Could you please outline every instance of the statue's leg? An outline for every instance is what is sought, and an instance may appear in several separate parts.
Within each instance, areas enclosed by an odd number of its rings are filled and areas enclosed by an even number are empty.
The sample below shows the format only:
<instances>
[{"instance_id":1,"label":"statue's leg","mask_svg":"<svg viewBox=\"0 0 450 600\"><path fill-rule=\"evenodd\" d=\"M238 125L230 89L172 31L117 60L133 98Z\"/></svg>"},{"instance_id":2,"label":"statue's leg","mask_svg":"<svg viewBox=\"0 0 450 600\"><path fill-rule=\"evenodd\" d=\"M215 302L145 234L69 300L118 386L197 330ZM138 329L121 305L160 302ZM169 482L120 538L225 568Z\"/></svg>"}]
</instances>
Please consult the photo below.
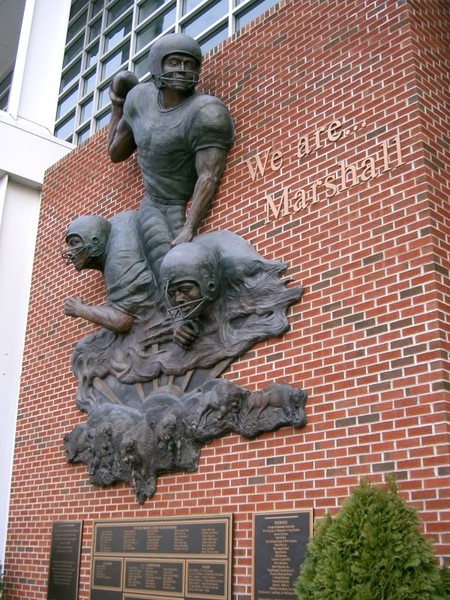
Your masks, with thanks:
<instances>
[{"instance_id":1,"label":"statue's leg","mask_svg":"<svg viewBox=\"0 0 450 600\"><path fill-rule=\"evenodd\" d=\"M149 196L145 196L138 211L138 218L139 234L141 238L145 255L155 275L158 275L160 263L165 255L170 249L170 242L175 238L171 227L167 221L166 214L172 207L155 202ZM183 211L183 207L178 207L178 212Z\"/></svg>"},{"instance_id":2,"label":"statue's leg","mask_svg":"<svg viewBox=\"0 0 450 600\"><path fill-rule=\"evenodd\" d=\"M166 207L166 222L173 239L179 234L183 227L186 220L186 210L184 205L181 205L171 205Z\"/></svg>"}]
</instances>

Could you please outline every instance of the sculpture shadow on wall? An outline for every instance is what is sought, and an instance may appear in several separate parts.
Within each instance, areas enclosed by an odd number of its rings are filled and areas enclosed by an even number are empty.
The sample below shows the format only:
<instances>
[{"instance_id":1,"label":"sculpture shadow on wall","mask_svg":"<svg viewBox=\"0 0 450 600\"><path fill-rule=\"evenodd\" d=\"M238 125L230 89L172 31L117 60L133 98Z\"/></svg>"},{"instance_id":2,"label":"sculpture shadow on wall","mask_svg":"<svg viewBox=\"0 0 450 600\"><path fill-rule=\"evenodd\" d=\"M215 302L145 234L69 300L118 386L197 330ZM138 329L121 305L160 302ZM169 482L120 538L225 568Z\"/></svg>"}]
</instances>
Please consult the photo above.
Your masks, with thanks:
<instances>
[{"instance_id":1,"label":"sculpture shadow on wall","mask_svg":"<svg viewBox=\"0 0 450 600\"><path fill-rule=\"evenodd\" d=\"M109 153L114 162L127 159L136 150L146 190L139 210L120 213L107 220L95 215L75 218L66 230L64 259L78 271L94 268L103 274L107 300L103 306L88 306L78 296L66 299L65 315L86 319L101 328L77 343L71 362L78 384L76 404L87 415L87 419L65 435L64 443L68 462L87 464L91 483L100 486L129 481L140 504L155 493L158 474L197 470L201 446L210 441L234 432L250 439L285 426L300 428L306 424L306 391L286 383L273 383L254 393L220 377L230 364L257 343L283 334L289 327L287 314L290 306L300 299L303 289L284 277L286 264L265 259L242 238L226 230L195 236L198 227L211 203L234 138L234 126L225 106L217 99L195 91L202 54L196 42L182 34L168 34L153 44L150 54L152 81L141 85L128 71L114 78L110 93L113 108L109 132ZM193 202L186 218L185 209L189 198Z\"/></svg>"}]
</instances>

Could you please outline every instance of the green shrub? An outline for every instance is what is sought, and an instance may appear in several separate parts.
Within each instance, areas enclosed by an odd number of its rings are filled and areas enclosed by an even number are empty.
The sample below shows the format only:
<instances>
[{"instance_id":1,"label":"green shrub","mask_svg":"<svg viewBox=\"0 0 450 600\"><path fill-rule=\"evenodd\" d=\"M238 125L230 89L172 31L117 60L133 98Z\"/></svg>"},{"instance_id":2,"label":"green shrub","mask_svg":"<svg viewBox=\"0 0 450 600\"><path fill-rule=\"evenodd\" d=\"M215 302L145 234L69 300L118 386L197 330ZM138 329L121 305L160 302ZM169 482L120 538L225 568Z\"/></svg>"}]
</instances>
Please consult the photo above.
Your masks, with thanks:
<instances>
[{"instance_id":1,"label":"green shrub","mask_svg":"<svg viewBox=\"0 0 450 600\"><path fill-rule=\"evenodd\" d=\"M450 597L444 591L444 576L440 576L434 558L431 544L420 534L420 522L415 510L407 506L397 493L396 484L392 479L386 486L377 487L365 482L357 488L335 518L329 516L320 523L308 546L306 557L296 584L296 593L299 600L443 600Z\"/></svg>"},{"instance_id":2,"label":"green shrub","mask_svg":"<svg viewBox=\"0 0 450 600\"><path fill-rule=\"evenodd\" d=\"M450 598L450 569L444 567L439 570L439 571L441 583L441 594L443 598Z\"/></svg>"}]
</instances>

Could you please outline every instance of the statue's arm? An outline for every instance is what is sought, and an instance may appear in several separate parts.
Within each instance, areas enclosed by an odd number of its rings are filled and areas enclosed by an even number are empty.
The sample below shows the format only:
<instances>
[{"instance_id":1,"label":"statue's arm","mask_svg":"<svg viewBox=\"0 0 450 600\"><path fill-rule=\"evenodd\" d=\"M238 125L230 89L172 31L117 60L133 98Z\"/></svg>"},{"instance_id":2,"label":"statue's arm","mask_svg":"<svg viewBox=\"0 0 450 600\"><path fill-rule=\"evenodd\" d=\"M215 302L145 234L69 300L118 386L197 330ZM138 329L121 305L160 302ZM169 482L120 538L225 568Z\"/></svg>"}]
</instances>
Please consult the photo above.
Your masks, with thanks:
<instances>
[{"instance_id":1,"label":"statue's arm","mask_svg":"<svg viewBox=\"0 0 450 600\"><path fill-rule=\"evenodd\" d=\"M123 120L121 108L113 106L112 114L108 129L108 153L112 162L116 163L124 161L133 154L136 149L136 146L133 134L127 123Z\"/></svg>"},{"instance_id":2,"label":"statue's arm","mask_svg":"<svg viewBox=\"0 0 450 600\"><path fill-rule=\"evenodd\" d=\"M210 147L197 151L195 161L198 178L194 190L192 198L192 203L183 228L179 234L172 242L172 246L182 243L191 241L201 223L205 217L212 202L221 177L226 165L227 151L223 149L214 147Z\"/></svg>"},{"instance_id":3,"label":"statue's arm","mask_svg":"<svg viewBox=\"0 0 450 600\"><path fill-rule=\"evenodd\" d=\"M109 91L112 107L111 117L108 128L108 139L107 143L109 158L115 163L122 162L132 155L136 149L136 145L132 130L123 118L123 108L126 96L128 93L129 89L118 88L116 80L120 76L116 76L112 83ZM116 92L121 91L121 96Z\"/></svg>"},{"instance_id":4,"label":"statue's arm","mask_svg":"<svg viewBox=\"0 0 450 600\"><path fill-rule=\"evenodd\" d=\"M132 316L119 310L112 305L92 306L84 304L81 298L75 297L69 297L66 301L64 309L64 313L68 316L79 317L112 331L118 333L125 333L130 329L134 321Z\"/></svg>"}]
</instances>

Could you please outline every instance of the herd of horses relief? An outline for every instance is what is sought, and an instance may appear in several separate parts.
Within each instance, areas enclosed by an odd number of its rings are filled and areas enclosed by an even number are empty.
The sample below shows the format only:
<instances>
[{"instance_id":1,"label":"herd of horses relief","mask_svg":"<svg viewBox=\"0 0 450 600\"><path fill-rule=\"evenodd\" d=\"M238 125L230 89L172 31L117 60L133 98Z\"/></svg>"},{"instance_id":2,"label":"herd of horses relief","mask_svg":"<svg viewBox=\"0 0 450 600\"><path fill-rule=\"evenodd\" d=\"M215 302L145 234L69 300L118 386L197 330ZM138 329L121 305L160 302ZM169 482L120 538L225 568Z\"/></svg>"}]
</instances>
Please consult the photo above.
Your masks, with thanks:
<instances>
[{"instance_id":1,"label":"herd of horses relief","mask_svg":"<svg viewBox=\"0 0 450 600\"><path fill-rule=\"evenodd\" d=\"M227 108L218 98L196 91L202 60L201 48L191 37L176 33L165 35L154 43L149 54L151 80L141 84L130 71L119 72L110 85L112 112L108 132L108 153L113 162L123 161L136 152L146 191L138 210L121 212L108 219L95 215L78 216L67 226L63 258L77 270L95 269L103 274L107 302L98 306L86 305L80 297L67 297L64 310L67 316L85 319L99 326L94 332L80 340L73 351L72 366L78 382L76 404L88 417L65 435L64 442L68 463L86 463L92 484L106 487L117 482L129 482L140 504L155 494L158 474L180 471L197 471L201 448L205 443L233 432L250 439L283 426L304 427L306 391L285 383L273 383L253 393L221 376L230 364L257 343L283 334L288 328L287 309L301 297L302 287L290 285L284 263L263 258L248 242L226 229L198 235L197 231L210 206L226 164L227 154L234 141L234 124Z\"/></svg>"}]
</instances>

